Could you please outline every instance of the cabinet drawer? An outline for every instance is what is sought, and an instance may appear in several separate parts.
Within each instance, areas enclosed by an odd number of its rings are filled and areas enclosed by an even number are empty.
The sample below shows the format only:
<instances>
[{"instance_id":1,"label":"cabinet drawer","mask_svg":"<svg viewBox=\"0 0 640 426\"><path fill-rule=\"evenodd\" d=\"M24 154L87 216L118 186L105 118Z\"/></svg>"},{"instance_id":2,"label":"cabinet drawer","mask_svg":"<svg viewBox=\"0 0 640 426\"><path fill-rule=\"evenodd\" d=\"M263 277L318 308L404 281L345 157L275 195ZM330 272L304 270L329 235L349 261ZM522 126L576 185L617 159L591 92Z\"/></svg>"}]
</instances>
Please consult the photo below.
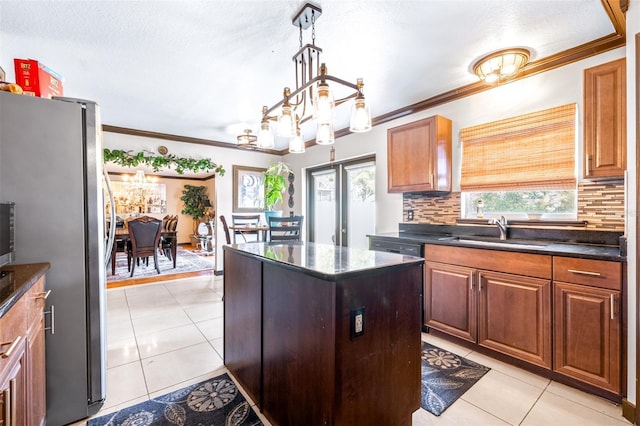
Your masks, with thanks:
<instances>
[{"instance_id":1,"label":"cabinet drawer","mask_svg":"<svg viewBox=\"0 0 640 426\"><path fill-rule=\"evenodd\" d=\"M559 281L579 284L616 290L621 290L622 284L622 267L621 263L617 262L587 259L557 257L553 257L553 277L554 281Z\"/></svg>"},{"instance_id":2,"label":"cabinet drawer","mask_svg":"<svg viewBox=\"0 0 640 426\"><path fill-rule=\"evenodd\" d=\"M551 279L551 256L546 255L516 252L489 250L441 245L425 245L424 250L424 256L426 260L444 263L462 265L473 268L514 274L519 275L547 279Z\"/></svg>"},{"instance_id":3,"label":"cabinet drawer","mask_svg":"<svg viewBox=\"0 0 640 426\"><path fill-rule=\"evenodd\" d=\"M25 303L24 297L21 297L0 319L0 343L4 344L0 348L0 352L5 352L9 350L12 343L19 337L22 341L25 339L26 328L26 320L24 315ZM6 358L0 357L0 374L5 368L12 357Z\"/></svg>"},{"instance_id":4,"label":"cabinet drawer","mask_svg":"<svg viewBox=\"0 0 640 426\"><path fill-rule=\"evenodd\" d=\"M370 250L382 251L386 252L397 253L414 256L421 257L421 244L415 244L396 242L376 240L377 239L370 239Z\"/></svg>"}]
</instances>

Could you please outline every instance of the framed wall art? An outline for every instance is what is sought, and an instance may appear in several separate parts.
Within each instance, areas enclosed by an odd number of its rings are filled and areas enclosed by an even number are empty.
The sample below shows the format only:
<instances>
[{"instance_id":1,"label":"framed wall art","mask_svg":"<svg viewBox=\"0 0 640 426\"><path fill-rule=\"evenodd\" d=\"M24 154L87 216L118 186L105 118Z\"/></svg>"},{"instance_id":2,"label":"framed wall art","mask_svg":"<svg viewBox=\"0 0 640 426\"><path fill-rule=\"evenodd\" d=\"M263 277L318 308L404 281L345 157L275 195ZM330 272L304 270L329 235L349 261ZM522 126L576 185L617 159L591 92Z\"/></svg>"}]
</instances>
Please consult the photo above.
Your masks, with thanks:
<instances>
[{"instance_id":1,"label":"framed wall art","mask_svg":"<svg viewBox=\"0 0 640 426\"><path fill-rule=\"evenodd\" d=\"M265 168L247 167L243 166L233 165L233 212L245 213L254 212L262 212L264 209L264 176Z\"/></svg>"}]
</instances>

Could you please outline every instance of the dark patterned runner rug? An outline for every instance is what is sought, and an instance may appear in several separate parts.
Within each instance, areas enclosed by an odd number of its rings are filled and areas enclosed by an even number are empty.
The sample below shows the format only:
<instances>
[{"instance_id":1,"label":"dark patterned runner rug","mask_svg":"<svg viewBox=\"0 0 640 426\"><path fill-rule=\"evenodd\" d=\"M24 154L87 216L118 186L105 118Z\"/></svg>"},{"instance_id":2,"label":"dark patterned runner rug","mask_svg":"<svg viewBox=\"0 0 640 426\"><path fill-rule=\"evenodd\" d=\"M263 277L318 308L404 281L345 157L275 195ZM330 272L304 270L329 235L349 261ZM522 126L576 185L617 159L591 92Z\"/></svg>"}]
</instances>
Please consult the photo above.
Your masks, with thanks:
<instances>
[{"instance_id":1,"label":"dark patterned runner rug","mask_svg":"<svg viewBox=\"0 0 640 426\"><path fill-rule=\"evenodd\" d=\"M231 378L226 373L216 377L123 409L119 411L89 420L87 426L165 426L186 425L229 426L251 426L263 424L240 392Z\"/></svg>"},{"instance_id":2,"label":"dark patterned runner rug","mask_svg":"<svg viewBox=\"0 0 640 426\"><path fill-rule=\"evenodd\" d=\"M422 342L422 387L421 404L422 408L437 416L441 414L491 369L489 368L447 351L424 342Z\"/></svg>"},{"instance_id":3,"label":"dark patterned runner rug","mask_svg":"<svg viewBox=\"0 0 640 426\"><path fill-rule=\"evenodd\" d=\"M175 274L207 270L212 270L215 268L214 257L204 257L184 249L180 246L177 246L176 268L173 268L173 261L163 254L158 255L159 268L162 275ZM116 259L116 266L115 275L111 275L111 262L106 266L107 270L106 274L107 282L113 282L138 278L155 277L159 276L154 266L152 257L150 257L148 266L141 262L135 269L133 277L130 277L130 271L127 270L127 259L126 254L118 251Z\"/></svg>"}]
</instances>

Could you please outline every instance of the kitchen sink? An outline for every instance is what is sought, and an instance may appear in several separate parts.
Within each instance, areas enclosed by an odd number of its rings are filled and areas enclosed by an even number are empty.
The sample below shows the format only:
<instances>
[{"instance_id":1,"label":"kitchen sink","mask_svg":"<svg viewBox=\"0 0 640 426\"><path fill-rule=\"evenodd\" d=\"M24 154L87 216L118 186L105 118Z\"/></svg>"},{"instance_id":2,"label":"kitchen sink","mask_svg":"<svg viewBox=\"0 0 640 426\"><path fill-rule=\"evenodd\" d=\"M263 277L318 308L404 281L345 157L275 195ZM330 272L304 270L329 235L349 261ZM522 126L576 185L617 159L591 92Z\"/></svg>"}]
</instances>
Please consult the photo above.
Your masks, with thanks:
<instances>
[{"instance_id":1,"label":"kitchen sink","mask_svg":"<svg viewBox=\"0 0 640 426\"><path fill-rule=\"evenodd\" d=\"M457 242L467 245L500 248L500 247L507 248L534 249L541 249L549 244L545 242L540 242L520 240L479 239L463 237L445 237L438 240Z\"/></svg>"}]
</instances>

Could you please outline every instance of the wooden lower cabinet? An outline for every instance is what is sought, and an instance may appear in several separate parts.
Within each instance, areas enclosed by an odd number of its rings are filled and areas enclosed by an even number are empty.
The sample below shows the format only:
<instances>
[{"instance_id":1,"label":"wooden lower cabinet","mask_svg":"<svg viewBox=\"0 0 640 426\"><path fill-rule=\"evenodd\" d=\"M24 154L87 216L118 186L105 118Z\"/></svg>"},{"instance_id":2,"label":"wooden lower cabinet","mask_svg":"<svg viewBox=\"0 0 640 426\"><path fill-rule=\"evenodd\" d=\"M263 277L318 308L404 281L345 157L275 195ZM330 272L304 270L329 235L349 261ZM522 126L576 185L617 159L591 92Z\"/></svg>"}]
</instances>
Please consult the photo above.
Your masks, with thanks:
<instances>
[{"instance_id":1,"label":"wooden lower cabinet","mask_svg":"<svg viewBox=\"0 0 640 426\"><path fill-rule=\"evenodd\" d=\"M485 271L478 271L479 288L478 315L478 345L483 346L545 368L551 368L552 363L551 332L551 280Z\"/></svg>"},{"instance_id":2,"label":"wooden lower cabinet","mask_svg":"<svg viewBox=\"0 0 640 426\"><path fill-rule=\"evenodd\" d=\"M44 290L44 276L42 276L32 286L0 319L0 343L2 343L0 359L0 425L19 425L40 426L44 425L46 416L45 353L44 316L43 312L45 295Z\"/></svg>"},{"instance_id":3,"label":"wooden lower cabinet","mask_svg":"<svg viewBox=\"0 0 640 426\"><path fill-rule=\"evenodd\" d=\"M27 379L26 354L24 341L21 337L17 345L13 346L11 353L6 359L5 368L0 376L0 393L2 396L2 409L0 412L0 425L14 426L15 425L27 425L27 388L28 384Z\"/></svg>"},{"instance_id":4,"label":"wooden lower cabinet","mask_svg":"<svg viewBox=\"0 0 640 426\"><path fill-rule=\"evenodd\" d=\"M427 261L425 265L424 298L424 325L447 333L465 340L475 343L477 335L477 293L473 287L475 270L467 267Z\"/></svg>"},{"instance_id":5,"label":"wooden lower cabinet","mask_svg":"<svg viewBox=\"0 0 640 426\"><path fill-rule=\"evenodd\" d=\"M424 304L425 325L460 338L543 367L551 368L551 325L550 280L473 269L468 267L431 262L425 262L425 277Z\"/></svg>"},{"instance_id":6,"label":"wooden lower cabinet","mask_svg":"<svg viewBox=\"0 0 640 426\"><path fill-rule=\"evenodd\" d=\"M620 364L621 325L619 315L620 292L566 283L554 283L555 327L555 349L554 370L562 374L619 394L621 377Z\"/></svg>"},{"instance_id":7,"label":"wooden lower cabinet","mask_svg":"<svg viewBox=\"0 0 640 426\"><path fill-rule=\"evenodd\" d=\"M621 262L496 251L491 251L490 256L484 250L456 247L426 245L424 249L425 265L424 296L424 325L434 329L547 370L553 378L586 387L596 393L614 400L622 394L623 298L623 270ZM515 271L526 271L527 275L516 274Z\"/></svg>"},{"instance_id":8,"label":"wooden lower cabinet","mask_svg":"<svg viewBox=\"0 0 640 426\"><path fill-rule=\"evenodd\" d=\"M621 380L622 311L621 274L621 264L617 262L594 261L557 258L554 262L554 277L564 279L565 281L554 280L554 370L561 374L617 394L622 391Z\"/></svg>"}]
</instances>

